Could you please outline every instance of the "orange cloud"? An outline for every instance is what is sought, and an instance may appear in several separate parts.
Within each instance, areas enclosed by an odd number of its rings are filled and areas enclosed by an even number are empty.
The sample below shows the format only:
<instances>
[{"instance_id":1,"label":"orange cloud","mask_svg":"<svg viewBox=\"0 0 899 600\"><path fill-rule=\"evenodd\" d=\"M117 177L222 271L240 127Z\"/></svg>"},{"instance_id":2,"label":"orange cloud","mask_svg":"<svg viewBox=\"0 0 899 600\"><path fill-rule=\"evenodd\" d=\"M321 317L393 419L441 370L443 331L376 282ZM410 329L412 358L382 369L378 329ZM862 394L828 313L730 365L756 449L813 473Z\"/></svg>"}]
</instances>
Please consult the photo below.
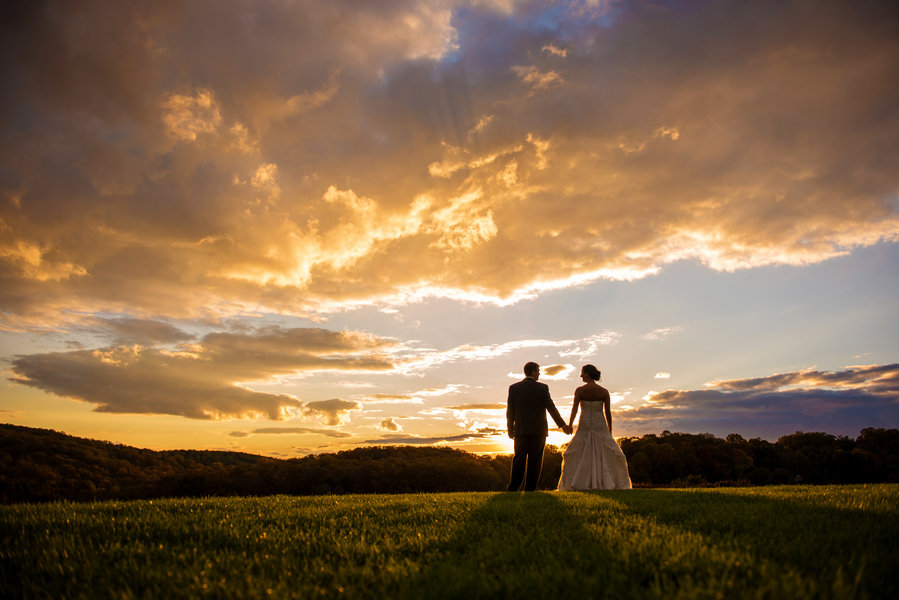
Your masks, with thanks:
<instances>
[{"instance_id":1,"label":"orange cloud","mask_svg":"<svg viewBox=\"0 0 899 600\"><path fill-rule=\"evenodd\" d=\"M351 411L361 408L361 405L357 402L334 398L327 400L310 402L306 403L303 408L304 414L311 415L316 415L322 418L325 423L332 426L340 425L344 422Z\"/></svg>"},{"instance_id":2,"label":"orange cloud","mask_svg":"<svg viewBox=\"0 0 899 600\"><path fill-rule=\"evenodd\" d=\"M265 416L279 421L299 413L322 418L328 425L339 425L349 412L359 407L358 402L339 399L305 402L289 395L260 392L250 389L251 382L304 371L381 371L393 368L395 364L380 352L391 348L391 342L356 332L335 332L322 329L291 329L267 328L251 333L211 333L194 342L179 343L174 349L133 345L27 355L13 359L11 380L61 396L95 404L97 412L167 414L199 419L221 419ZM152 327L147 323L126 321L123 326L130 332L136 328L171 340L181 336L164 327ZM113 330L118 336L123 329L116 326Z\"/></svg>"},{"instance_id":3,"label":"orange cloud","mask_svg":"<svg viewBox=\"0 0 899 600\"><path fill-rule=\"evenodd\" d=\"M170 134L184 141L195 141L198 135L215 132L222 119L219 107L213 93L206 89L200 89L193 95L170 94L163 103L163 111L162 119L167 127Z\"/></svg>"},{"instance_id":4,"label":"orange cloud","mask_svg":"<svg viewBox=\"0 0 899 600\"><path fill-rule=\"evenodd\" d=\"M506 410L506 404L498 403L475 403L473 404L467 404L445 407L446 410L461 411L481 411Z\"/></svg>"},{"instance_id":5,"label":"orange cloud","mask_svg":"<svg viewBox=\"0 0 899 600\"><path fill-rule=\"evenodd\" d=\"M689 14L620 2L613 12L563 6L552 38L527 34L534 14L509 2L479 3L476 10L456 10L465 3L389 2L361 10L339 4L262 2L232 10L229 1L195 5L191 11L93 1L36 13L32 21L17 23L3 62L7 81L0 152L0 326L17 330L96 313L214 319L253 310L308 316L374 301L402 303L433 295L467 301L506 303L603 278L630 279L652 275L674 261L693 260L722 271L783 264L804 266L899 236L896 161L899 151L898 41L890 28L893 7L844 3L699 3ZM491 44L477 33L489 15Z\"/></svg>"},{"instance_id":6,"label":"orange cloud","mask_svg":"<svg viewBox=\"0 0 899 600\"><path fill-rule=\"evenodd\" d=\"M397 432L402 430L402 427L396 422L394 418L389 417L382 420L379 424L379 429L384 431Z\"/></svg>"},{"instance_id":7,"label":"orange cloud","mask_svg":"<svg viewBox=\"0 0 899 600\"><path fill-rule=\"evenodd\" d=\"M250 431L232 431L229 435L233 437L244 437L261 434L270 435L272 434L279 435L313 434L340 438L352 437L352 434L330 429L298 427L265 427L263 428L257 428Z\"/></svg>"},{"instance_id":8,"label":"orange cloud","mask_svg":"<svg viewBox=\"0 0 899 600\"><path fill-rule=\"evenodd\" d=\"M543 72L538 69L535 65L528 66L514 66L510 69L525 83L531 85L534 90L541 90L564 83L562 76L558 72L550 70Z\"/></svg>"}]
</instances>

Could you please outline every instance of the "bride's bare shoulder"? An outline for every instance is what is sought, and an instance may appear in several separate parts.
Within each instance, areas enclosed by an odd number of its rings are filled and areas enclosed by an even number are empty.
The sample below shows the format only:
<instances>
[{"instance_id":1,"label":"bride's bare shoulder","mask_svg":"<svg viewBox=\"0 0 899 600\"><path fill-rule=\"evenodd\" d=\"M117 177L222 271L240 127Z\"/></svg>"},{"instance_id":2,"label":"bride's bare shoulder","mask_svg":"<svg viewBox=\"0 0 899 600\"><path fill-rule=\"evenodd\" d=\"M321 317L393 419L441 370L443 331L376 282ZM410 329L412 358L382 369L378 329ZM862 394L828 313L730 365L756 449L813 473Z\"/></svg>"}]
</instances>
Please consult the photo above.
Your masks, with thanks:
<instances>
[{"instance_id":1,"label":"bride's bare shoulder","mask_svg":"<svg viewBox=\"0 0 899 600\"><path fill-rule=\"evenodd\" d=\"M597 384L588 383L576 389L575 393L582 401L602 401L608 398L609 394L607 390Z\"/></svg>"}]
</instances>

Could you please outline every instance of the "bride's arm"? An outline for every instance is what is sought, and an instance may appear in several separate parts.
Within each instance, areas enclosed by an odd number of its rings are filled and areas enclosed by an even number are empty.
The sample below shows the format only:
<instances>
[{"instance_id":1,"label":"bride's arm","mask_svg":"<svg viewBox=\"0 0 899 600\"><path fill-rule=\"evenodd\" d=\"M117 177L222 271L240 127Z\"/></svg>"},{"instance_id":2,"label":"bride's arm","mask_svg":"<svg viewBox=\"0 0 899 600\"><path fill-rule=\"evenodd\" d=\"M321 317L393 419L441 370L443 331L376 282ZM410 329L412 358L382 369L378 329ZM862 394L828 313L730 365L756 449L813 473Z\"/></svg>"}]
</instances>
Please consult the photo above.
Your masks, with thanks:
<instances>
[{"instance_id":1,"label":"bride's arm","mask_svg":"<svg viewBox=\"0 0 899 600\"><path fill-rule=\"evenodd\" d=\"M579 401L580 403L579 396L579 389L576 389L574 396L574 401L568 425L569 427L573 427L574 420L578 411Z\"/></svg>"},{"instance_id":2,"label":"bride's arm","mask_svg":"<svg viewBox=\"0 0 899 600\"><path fill-rule=\"evenodd\" d=\"M610 408L610 397L605 397L607 398L603 401L604 405L604 409L609 430L610 434L612 431L612 416Z\"/></svg>"}]
</instances>

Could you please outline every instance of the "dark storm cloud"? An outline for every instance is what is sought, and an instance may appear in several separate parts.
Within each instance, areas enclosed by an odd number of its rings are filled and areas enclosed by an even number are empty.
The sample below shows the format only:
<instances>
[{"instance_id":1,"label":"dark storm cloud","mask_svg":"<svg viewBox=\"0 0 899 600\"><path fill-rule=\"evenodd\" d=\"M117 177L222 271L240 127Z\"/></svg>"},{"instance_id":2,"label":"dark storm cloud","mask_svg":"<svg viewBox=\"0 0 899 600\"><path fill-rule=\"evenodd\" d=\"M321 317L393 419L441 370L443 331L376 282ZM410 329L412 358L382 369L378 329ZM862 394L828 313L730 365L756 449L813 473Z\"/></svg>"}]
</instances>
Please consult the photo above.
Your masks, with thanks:
<instances>
[{"instance_id":1,"label":"dark storm cloud","mask_svg":"<svg viewBox=\"0 0 899 600\"><path fill-rule=\"evenodd\" d=\"M768 377L714 382L705 390L670 390L653 395L646 404L634 409L617 412L619 426L633 433L664 429L695 432L707 432L723 435L733 432L761 432L763 436L774 438L799 430L810 431L824 431L855 436L861 428L873 426L899 427L899 364L882 365L851 367L843 371L827 372L811 370L773 375Z\"/></svg>"}]
</instances>

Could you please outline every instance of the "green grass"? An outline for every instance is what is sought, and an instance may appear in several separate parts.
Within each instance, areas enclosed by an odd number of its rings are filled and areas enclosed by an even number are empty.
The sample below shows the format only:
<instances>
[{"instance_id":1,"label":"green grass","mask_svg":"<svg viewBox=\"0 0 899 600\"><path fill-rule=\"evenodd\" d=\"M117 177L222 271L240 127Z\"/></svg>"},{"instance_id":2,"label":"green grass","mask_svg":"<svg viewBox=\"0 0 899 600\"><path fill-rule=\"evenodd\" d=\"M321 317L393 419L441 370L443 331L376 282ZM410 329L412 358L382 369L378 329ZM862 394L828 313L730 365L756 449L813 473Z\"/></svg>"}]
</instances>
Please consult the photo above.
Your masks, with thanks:
<instances>
[{"instance_id":1,"label":"green grass","mask_svg":"<svg viewBox=\"0 0 899 600\"><path fill-rule=\"evenodd\" d=\"M7 598L307 598L318 597L379 598L891 598L899 594L896 571L899 567L899 485L645 490L615 492L510 494L500 493L189 499L122 502L27 504L0 507L0 596Z\"/></svg>"}]
</instances>

